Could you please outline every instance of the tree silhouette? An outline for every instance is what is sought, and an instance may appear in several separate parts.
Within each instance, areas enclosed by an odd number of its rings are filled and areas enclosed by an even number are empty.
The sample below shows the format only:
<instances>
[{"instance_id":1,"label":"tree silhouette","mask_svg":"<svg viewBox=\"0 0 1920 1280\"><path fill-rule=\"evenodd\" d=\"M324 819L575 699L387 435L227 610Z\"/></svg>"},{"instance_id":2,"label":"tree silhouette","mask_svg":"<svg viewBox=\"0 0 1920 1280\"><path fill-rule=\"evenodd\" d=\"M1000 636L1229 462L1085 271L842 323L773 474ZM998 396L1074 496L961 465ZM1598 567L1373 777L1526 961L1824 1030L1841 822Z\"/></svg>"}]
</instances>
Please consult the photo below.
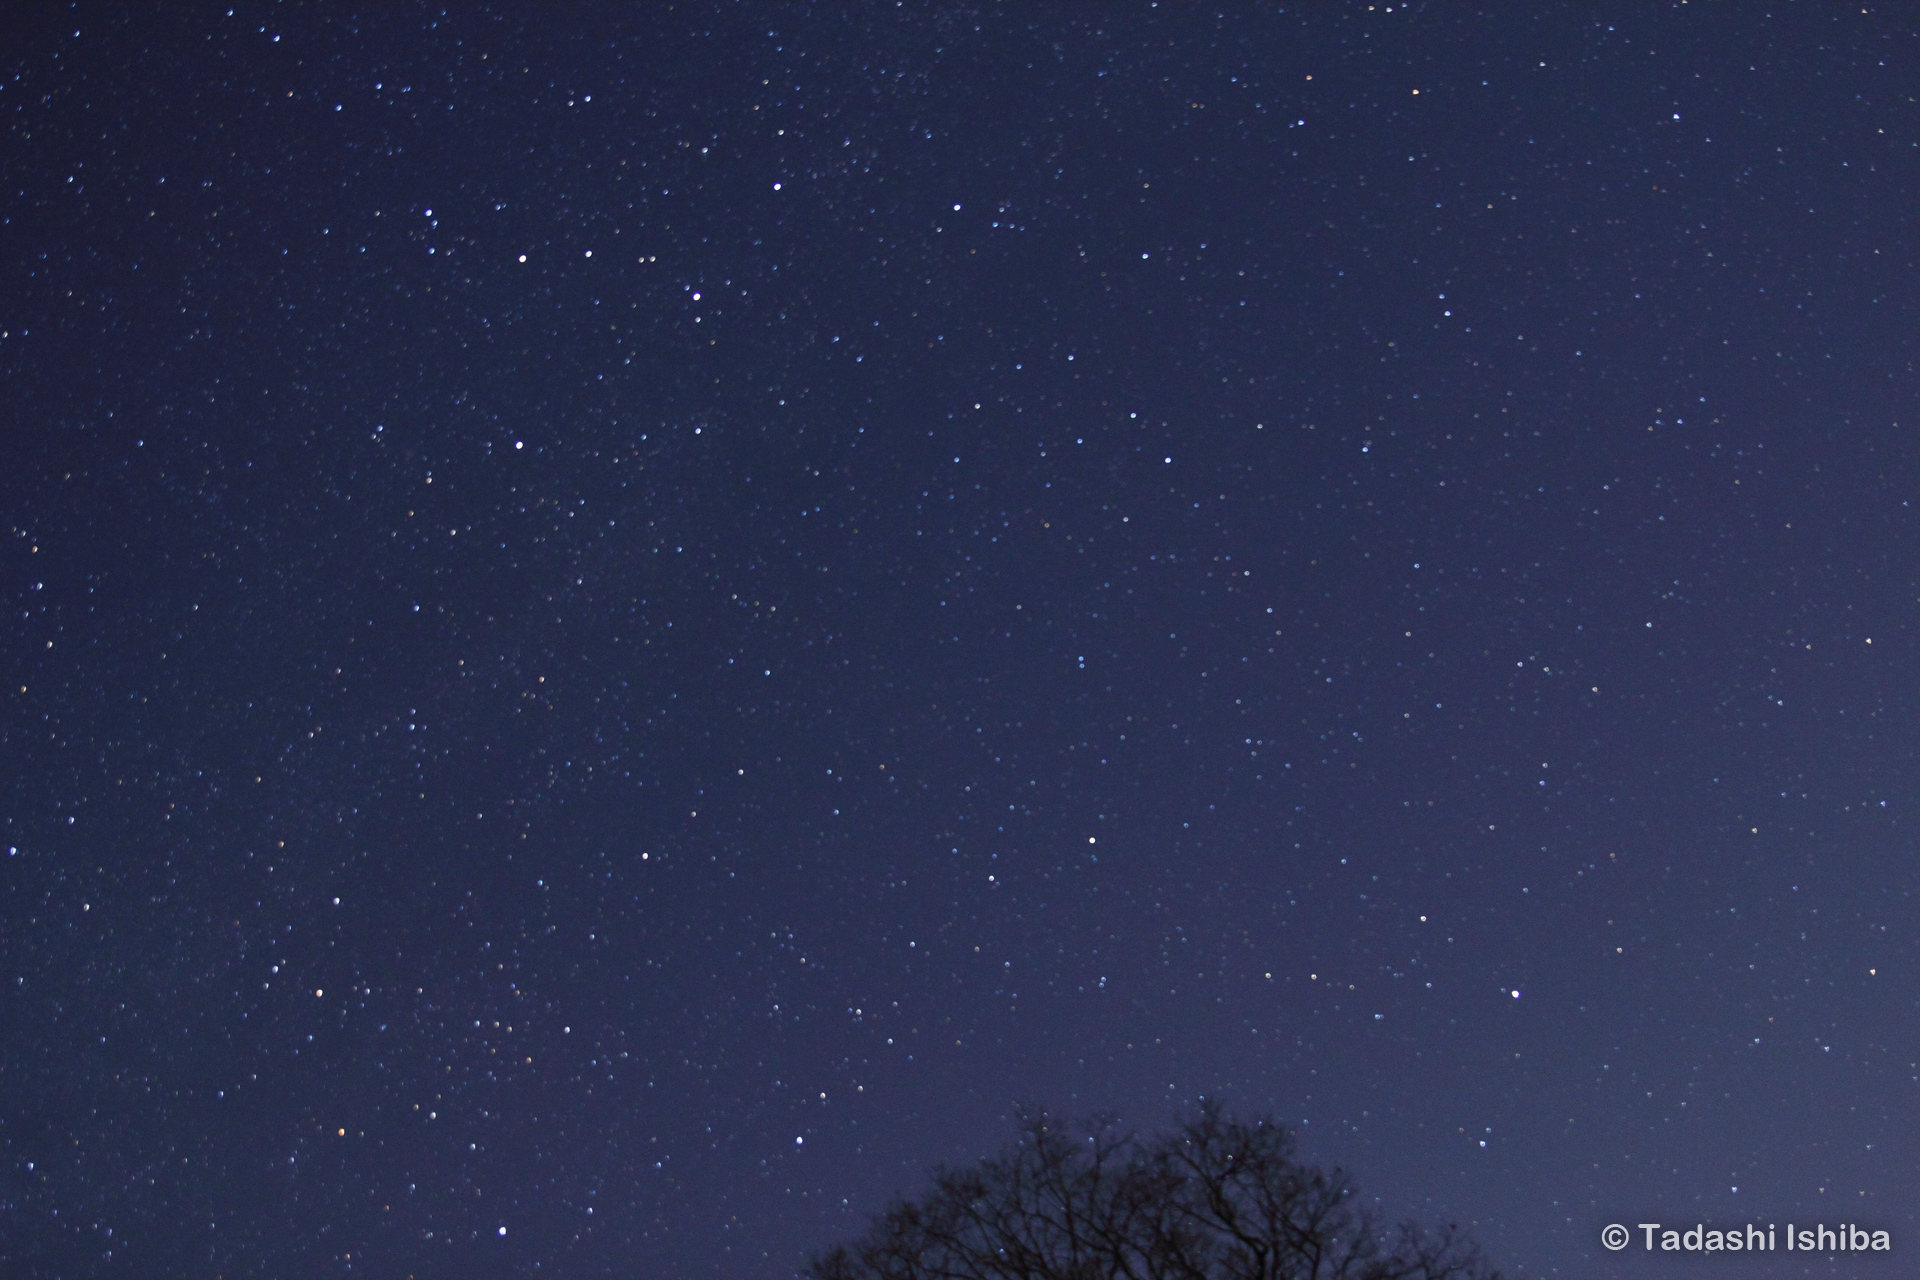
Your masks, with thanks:
<instances>
[{"instance_id":1,"label":"tree silhouette","mask_svg":"<svg viewBox=\"0 0 1920 1280\"><path fill-rule=\"evenodd\" d=\"M1378 1230L1339 1169L1330 1173L1298 1162L1291 1136L1269 1117L1246 1122L1228 1118L1216 1103L1206 1101L1197 1115L1163 1136L1144 1140L1099 1120L1069 1128L1044 1111L1022 1113L1019 1135L1011 1146L973 1168L937 1170L931 1190L917 1201L898 1201L880 1215L862 1238L811 1258L806 1274L814 1280L1500 1280L1483 1262L1476 1246L1452 1227L1429 1233L1408 1222L1389 1232Z\"/></svg>"}]
</instances>

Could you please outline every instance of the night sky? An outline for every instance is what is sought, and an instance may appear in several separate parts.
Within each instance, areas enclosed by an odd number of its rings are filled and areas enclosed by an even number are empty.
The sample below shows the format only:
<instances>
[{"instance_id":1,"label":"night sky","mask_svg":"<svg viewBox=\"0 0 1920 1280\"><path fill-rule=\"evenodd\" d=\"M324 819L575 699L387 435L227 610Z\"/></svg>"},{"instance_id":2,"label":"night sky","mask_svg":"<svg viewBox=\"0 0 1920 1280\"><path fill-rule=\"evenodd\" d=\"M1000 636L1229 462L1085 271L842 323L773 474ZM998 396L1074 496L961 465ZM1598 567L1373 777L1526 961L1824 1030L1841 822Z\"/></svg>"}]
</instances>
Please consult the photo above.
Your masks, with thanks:
<instances>
[{"instance_id":1,"label":"night sky","mask_svg":"<svg viewBox=\"0 0 1920 1280\"><path fill-rule=\"evenodd\" d=\"M1468 1226L1500 1265L1535 1276L1898 1275L1920 1247L1920 867L1912 857L1919 720L1920 23L1899 5L1330 5L1224 13L1169 3L988 7L898 4L45 6L0 41L0 488L7 625L0 742L0 1268L7 1276L786 1277L944 1162L971 1162L1010 1139L1023 1102L1159 1130L1208 1095L1295 1126L1305 1158L1349 1168L1380 1213ZM1613 1223L1859 1222L1892 1231L1893 1255L1687 1259L1599 1246Z\"/></svg>"}]
</instances>

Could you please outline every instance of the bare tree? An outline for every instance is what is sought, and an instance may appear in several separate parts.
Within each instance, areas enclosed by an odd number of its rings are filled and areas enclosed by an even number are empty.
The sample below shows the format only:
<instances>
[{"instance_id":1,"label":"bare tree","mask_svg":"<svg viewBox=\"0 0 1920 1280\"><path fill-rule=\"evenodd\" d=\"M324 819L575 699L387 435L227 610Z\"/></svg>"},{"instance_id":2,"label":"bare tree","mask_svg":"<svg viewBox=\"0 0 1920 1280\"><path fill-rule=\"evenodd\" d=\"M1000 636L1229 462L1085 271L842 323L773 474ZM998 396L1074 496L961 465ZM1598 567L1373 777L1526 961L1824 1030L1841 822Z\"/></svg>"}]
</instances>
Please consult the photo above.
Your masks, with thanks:
<instances>
[{"instance_id":1,"label":"bare tree","mask_svg":"<svg viewBox=\"0 0 1920 1280\"><path fill-rule=\"evenodd\" d=\"M1343 1175L1299 1163L1291 1136L1272 1119L1234 1120L1208 1101L1195 1116L1164 1136L1145 1140L1098 1119L1070 1129L1043 1111L1023 1113L1018 1138L1007 1150L974 1168L938 1170L931 1190L917 1201L897 1201L876 1219L865 1236L812 1259L806 1273L813 1280L1499 1280L1471 1242L1451 1227L1429 1233L1408 1222L1389 1232L1377 1228Z\"/></svg>"}]
</instances>

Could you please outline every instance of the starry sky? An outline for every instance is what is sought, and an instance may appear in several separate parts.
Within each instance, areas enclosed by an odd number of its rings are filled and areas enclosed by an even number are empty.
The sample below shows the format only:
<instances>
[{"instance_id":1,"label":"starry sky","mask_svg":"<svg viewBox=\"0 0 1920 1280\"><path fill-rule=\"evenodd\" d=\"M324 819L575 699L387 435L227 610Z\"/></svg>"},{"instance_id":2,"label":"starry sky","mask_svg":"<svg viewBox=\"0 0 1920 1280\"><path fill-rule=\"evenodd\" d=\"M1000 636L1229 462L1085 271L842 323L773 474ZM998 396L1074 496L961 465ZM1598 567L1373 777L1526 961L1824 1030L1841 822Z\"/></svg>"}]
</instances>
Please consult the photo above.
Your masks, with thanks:
<instances>
[{"instance_id":1,"label":"starry sky","mask_svg":"<svg viewBox=\"0 0 1920 1280\"><path fill-rule=\"evenodd\" d=\"M1893 1232L1893 1258L1766 1257L1744 1275L1892 1275L1917 1246L1916 657L1920 29L1897 5L1636 5L980 6L900 4L42 6L0 62L0 485L7 626L0 738L0 1267L10 1276L787 1276L943 1162L971 1162L1008 1140L1023 1102L1157 1130L1207 1095L1295 1126L1306 1158L1350 1168L1379 1212L1468 1225L1500 1265L1534 1276L1695 1274L1705 1263L1600 1248L1605 1223L1863 1222Z\"/></svg>"}]
</instances>

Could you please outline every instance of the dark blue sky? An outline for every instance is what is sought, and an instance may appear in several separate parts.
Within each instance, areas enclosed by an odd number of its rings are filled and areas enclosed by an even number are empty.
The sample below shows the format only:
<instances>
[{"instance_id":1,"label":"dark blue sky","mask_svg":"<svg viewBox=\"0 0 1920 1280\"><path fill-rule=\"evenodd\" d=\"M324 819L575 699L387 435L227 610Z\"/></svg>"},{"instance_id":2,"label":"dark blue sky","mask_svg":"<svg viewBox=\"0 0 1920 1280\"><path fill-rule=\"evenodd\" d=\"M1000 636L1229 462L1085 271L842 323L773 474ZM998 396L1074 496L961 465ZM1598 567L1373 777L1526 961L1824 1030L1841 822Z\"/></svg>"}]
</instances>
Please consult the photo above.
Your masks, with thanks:
<instances>
[{"instance_id":1,"label":"dark blue sky","mask_svg":"<svg viewBox=\"0 0 1920 1280\"><path fill-rule=\"evenodd\" d=\"M9 1276L786 1276L941 1163L974 1160L1007 1140L1022 1101L1158 1128L1208 1094L1295 1125L1307 1157L1348 1167L1384 1214L1470 1224L1496 1262L1532 1276L1690 1274L1687 1261L1600 1248L1605 1223L1860 1222L1892 1231L1894 1256L1747 1259L1745 1275L1895 1275L1916 1224L1915 608L1920 29L1896 6L1324 6L1292 9L588 4L46 8L0 66L0 467L8 628L0 764L0 1261Z\"/></svg>"}]
</instances>

